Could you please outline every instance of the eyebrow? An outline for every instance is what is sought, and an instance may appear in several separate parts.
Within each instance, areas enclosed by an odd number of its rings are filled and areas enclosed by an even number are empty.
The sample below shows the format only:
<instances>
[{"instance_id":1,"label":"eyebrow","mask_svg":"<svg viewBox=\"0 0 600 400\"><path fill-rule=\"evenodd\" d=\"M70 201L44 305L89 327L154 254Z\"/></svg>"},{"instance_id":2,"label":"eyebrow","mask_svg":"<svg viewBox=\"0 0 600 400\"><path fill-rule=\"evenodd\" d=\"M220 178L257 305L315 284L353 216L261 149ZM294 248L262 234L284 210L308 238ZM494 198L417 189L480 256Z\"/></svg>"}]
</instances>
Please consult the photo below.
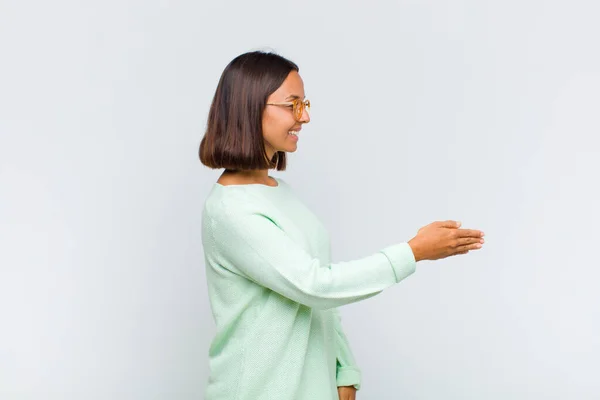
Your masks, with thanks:
<instances>
[{"instance_id":1,"label":"eyebrow","mask_svg":"<svg viewBox=\"0 0 600 400\"><path fill-rule=\"evenodd\" d=\"M288 100L300 98L300 96L296 95L291 95L287 97L286 100Z\"/></svg>"}]
</instances>

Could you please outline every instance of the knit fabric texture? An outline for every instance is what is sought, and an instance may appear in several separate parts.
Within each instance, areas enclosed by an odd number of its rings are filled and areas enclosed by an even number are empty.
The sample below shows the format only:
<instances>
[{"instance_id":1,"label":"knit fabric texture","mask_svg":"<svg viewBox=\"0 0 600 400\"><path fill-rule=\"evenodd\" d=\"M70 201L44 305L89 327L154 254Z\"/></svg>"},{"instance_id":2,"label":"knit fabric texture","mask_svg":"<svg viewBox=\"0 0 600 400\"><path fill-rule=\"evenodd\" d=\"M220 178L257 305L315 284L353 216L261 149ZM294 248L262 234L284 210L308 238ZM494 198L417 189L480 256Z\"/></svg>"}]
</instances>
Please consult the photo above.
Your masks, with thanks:
<instances>
[{"instance_id":1,"label":"knit fabric texture","mask_svg":"<svg viewBox=\"0 0 600 400\"><path fill-rule=\"evenodd\" d=\"M303 203L283 179L275 177L278 187L260 184L226 185L215 183L205 202L202 214L202 235L209 300L217 330L209 349L209 376L204 400L338 400L337 386L361 386L361 374L342 326L338 307L370 298L412 274L416 267L414 255L408 243L394 244L364 258L336 263L331 262L329 235L323 224Z\"/></svg>"}]
</instances>

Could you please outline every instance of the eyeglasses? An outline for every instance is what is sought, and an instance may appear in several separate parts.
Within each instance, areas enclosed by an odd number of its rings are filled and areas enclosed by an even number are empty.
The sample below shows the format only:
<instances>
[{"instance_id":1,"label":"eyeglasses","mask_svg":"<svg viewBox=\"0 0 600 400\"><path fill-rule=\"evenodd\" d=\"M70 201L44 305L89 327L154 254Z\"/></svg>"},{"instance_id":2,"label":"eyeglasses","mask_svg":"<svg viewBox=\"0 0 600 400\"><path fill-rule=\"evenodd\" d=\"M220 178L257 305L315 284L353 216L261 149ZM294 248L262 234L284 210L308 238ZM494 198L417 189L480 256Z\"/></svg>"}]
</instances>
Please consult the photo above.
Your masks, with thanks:
<instances>
[{"instance_id":1,"label":"eyeglasses","mask_svg":"<svg viewBox=\"0 0 600 400\"><path fill-rule=\"evenodd\" d=\"M294 117L297 121L301 120L304 110L310 111L310 100L306 99L307 100L302 100L298 98L290 102L268 103L266 105L273 105L291 107L293 112Z\"/></svg>"}]
</instances>

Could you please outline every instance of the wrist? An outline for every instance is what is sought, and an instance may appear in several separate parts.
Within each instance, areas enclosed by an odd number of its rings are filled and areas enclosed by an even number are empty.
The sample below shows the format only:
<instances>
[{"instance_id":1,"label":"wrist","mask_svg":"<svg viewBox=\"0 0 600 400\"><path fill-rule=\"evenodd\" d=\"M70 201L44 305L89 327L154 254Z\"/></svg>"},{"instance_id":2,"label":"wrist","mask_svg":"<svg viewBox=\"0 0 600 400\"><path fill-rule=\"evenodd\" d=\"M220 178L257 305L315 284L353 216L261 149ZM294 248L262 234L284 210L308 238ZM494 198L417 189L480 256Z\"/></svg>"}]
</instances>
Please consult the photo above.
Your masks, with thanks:
<instances>
[{"instance_id":1,"label":"wrist","mask_svg":"<svg viewBox=\"0 0 600 400\"><path fill-rule=\"evenodd\" d=\"M423 257L422 252L417 240L414 240L417 238L413 238L407 242L413 253L416 262L423 260Z\"/></svg>"}]
</instances>

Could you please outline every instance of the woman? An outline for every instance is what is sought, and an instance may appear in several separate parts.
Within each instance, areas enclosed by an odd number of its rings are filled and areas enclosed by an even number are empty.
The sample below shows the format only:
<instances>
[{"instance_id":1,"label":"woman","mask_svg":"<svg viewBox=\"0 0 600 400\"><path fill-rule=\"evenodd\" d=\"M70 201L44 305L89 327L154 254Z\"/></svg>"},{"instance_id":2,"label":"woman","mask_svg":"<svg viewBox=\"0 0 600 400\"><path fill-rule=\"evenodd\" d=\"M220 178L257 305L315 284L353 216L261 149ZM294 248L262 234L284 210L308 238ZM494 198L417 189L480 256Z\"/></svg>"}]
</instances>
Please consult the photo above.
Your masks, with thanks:
<instances>
[{"instance_id":1,"label":"woman","mask_svg":"<svg viewBox=\"0 0 600 400\"><path fill-rule=\"evenodd\" d=\"M316 216L302 203L283 179L269 176L269 169L286 170L286 153L296 151L299 133L303 125L310 121L309 108L298 66L279 55L261 52L250 52L236 57L225 69L219 81L209 113L206 131L200 145L200 160L210 168L225 169L206 199L202 220L202 237L205 255L208 292L217 331L209 350L210 373L205 399L213 400L352 400L361 383L361 372L355 361L342 327L338 307L374 296L413 273L418 261L439 259L481 248L483 232L460 229L454 221L436 222L420 229L413 239L384 248L375 254L350 262L331 263L328 233Z\"/></svg>"}]
</instances>

